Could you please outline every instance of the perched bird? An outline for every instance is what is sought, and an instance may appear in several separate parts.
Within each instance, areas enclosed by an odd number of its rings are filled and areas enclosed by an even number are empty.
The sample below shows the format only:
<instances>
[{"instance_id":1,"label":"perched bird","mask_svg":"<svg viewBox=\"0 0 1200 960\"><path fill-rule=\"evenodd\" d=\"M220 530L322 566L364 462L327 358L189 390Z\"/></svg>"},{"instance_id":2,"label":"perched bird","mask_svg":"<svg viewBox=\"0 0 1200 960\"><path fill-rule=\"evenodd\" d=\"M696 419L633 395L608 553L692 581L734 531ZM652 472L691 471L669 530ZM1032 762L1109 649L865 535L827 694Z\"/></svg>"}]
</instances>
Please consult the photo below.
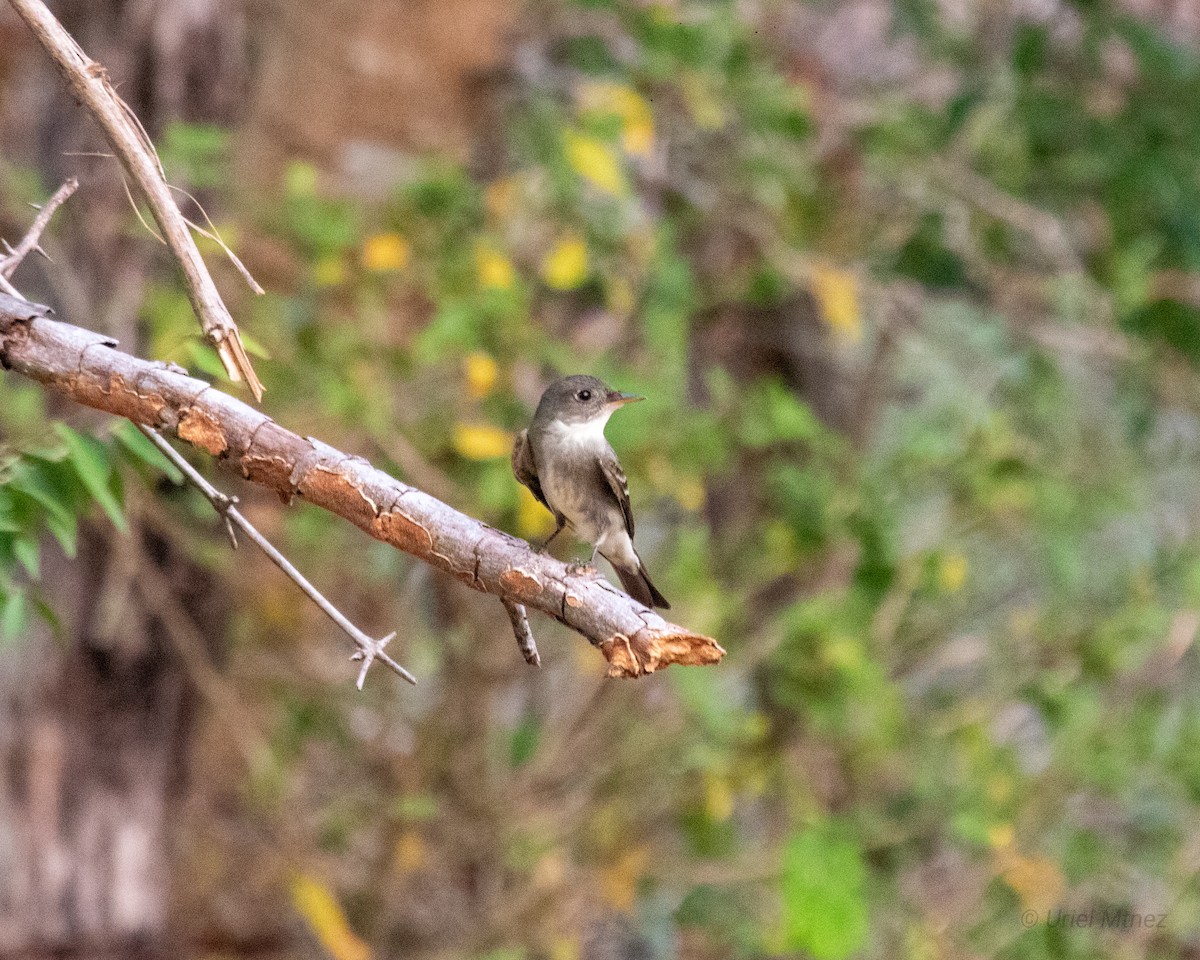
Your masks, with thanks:
<instances>
[{"instance_id":1,"label":"perched bird","mask_svg":"<svg viewBox=\"0 0 1200 960\"><path fill-rule=\"evenodd\" d=\"M543 393L530 427L517 435L512 457L513 473L556 518L556 529L541 547L542 551L567 525L581 539L593 544L592 563L598 551L614 567L627 594L647 606L668 609L670 605L651 581L632 543L635 529L626 476L604 434L605 425L615 409L644 398L612 390L596 377L575 374L555 381Z\"/></svg>"}]
</instances>

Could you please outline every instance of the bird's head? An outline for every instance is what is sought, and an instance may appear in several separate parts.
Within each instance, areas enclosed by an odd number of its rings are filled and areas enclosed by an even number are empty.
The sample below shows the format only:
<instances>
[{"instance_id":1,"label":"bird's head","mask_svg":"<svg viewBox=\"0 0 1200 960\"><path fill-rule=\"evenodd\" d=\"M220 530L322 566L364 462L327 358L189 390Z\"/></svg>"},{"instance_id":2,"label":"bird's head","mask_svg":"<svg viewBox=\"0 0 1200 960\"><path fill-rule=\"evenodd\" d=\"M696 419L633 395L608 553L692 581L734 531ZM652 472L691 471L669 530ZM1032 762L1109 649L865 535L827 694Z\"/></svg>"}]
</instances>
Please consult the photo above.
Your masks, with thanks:
<instances>
[{"instance_id":1,"label":"bird's head","mask_svg":"<svg viewBox=\"0 0 1200 960\"><path fill-rule=\"evenodd\" d=\"M588 375L572 375L560 379L549 385L541 397L536 417L546 422L557 420L569 425L588 423L599 420L602 424L617 409L626 404L643 399L639 396L613 390L598 378Z\"/></svg>"}]
</instances>

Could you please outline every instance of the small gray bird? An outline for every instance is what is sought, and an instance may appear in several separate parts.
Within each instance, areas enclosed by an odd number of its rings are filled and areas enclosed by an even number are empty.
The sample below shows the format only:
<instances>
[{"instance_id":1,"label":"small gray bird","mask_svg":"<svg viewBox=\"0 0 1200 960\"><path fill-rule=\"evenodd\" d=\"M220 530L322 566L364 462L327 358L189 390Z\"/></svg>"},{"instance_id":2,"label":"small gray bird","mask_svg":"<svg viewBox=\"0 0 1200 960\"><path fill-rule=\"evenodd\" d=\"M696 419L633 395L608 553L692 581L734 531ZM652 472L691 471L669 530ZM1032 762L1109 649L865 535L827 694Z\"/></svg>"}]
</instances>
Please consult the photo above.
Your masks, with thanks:
<instances>
[{"instance_id":1,"label":"small gray bird","mask_svg":"<svg viewBox=\"0 0 1200 960\"><path fill-rule=\"evenodd\" d=\"M539 549L544 550L566 525L581 539L594 545L591 563L598 552L613 565L627 594L647 606L668 609L670 605L651 581L633 545L634 523L626 477L603 431L611 414L622 405L644 398L611 390L598 378L578 374L557 380L544 391L529 429L518 433L512 457L513 473L556 518L557 528Z\"/></svg>"}]
</instances>

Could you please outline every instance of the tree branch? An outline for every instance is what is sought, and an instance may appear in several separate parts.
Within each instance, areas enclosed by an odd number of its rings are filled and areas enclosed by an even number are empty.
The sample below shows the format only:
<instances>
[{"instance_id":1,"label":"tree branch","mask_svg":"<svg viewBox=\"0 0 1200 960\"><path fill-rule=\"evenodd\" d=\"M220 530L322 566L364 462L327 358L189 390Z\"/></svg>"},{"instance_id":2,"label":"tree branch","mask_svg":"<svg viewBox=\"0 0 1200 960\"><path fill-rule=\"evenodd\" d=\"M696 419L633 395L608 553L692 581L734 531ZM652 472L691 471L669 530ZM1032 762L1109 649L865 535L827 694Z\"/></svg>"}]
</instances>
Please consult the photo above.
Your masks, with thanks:
<instances>
[{"instance_id":1,"label":"tree branch","mask_svg":"<svg viewBox=\"0 0 1200 960\"><path fill-rule=\"evenodd\" d=\"M214 345L231 380L245 380L258 401L264 392L243 346L239 332L214 283L190 233L186 221L172 197L153 146L137 118L114 89L103 66L92 60L40 0L9 0L53 60L75 95L97 120L124 167L145 198L171 252L181 267L190 301L207 339Z\"/></svg>"},{"instance_id":2,"label":"tree branch","mask_svg":"<svg viewBox=\"0 0 1200 960\"><path fill-rule=\"evenodd\" d=\"M517 641L518 647L527 663L536 667L540 667L540 656L529 623L525 605L505 599L502 602L507 613Z\"/></svg>"},{"instance_id":3,"label":"tree branch","mask_svg":"<svg viewBox=\"0 0 1200 960\"><path fill-rule=\"evenodd\" d=\"M165 364L143 361L113 349L114 343L101 335L47 318L48 309L0 294L0 363L82 403L174 435L237 470L249 481L277 492L287 502L297 495L350 521L374 537L411 554L477 590L539 610L584 635L606 656L609 676L639 676L673 663L694 665L718 663L725 651L713 640L666 621L597 575L572 574L563 562L533 552L527 543L460 513L439 500L317 440L296 435L253 408Z\"/></svg>"},{"instance_id":4,"label":"tree branch","mask_svg":"<svg viewBox=\"0 0 1200 960\"><path fill-rule=\"evenodd\" d=\"M29 253L36 249L40 250L39 241L55 212L79 187L78 179L72 177L62 184L52 196L42 207L25 235L15 248L10 248L7 256L0 258L0 275L10 280L15 271Z\"/></svg>"}]
</instances>

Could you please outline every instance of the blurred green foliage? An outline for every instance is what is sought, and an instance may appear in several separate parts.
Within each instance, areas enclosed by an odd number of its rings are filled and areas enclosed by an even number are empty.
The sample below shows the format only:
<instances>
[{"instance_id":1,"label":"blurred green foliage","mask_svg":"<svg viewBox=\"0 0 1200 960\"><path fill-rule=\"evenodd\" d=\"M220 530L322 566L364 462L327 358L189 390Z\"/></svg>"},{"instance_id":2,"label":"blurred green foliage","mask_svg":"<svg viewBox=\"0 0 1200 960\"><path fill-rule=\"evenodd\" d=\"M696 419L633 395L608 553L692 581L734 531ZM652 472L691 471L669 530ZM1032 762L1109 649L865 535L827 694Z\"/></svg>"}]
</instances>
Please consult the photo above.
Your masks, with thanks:
<instances>
[{"instance_id":1,"label":"blurred green foliage","mask_svg":"<svg viewBox=\"0 0 1200 960\"><path fill-rule=\"evenodd\" d=\"M78 432L60 421L47 430L42 391L28 384L6 382L2 389L4 403L0 410L0 636L8 643L28 629L30 613L36 612L57 628L58 618L36 588L41 575L42 540L49 534L68 557L75 557L80 520L98 507L119 531L127 530L122 505L125 472L140 469L148 477L159 477L165 466L151 444L128 422L107 431L104 439Z\"/></svg>"},{"instance_id":2,"label":"blurred green foliage","mask_svg":"<svg viewBox=\"0 0 1200 960\"><path fill-rule=\"evenodd\" d=\"M600 794L569 855L602 871L609 901L652 932L664 897L671 929L706 955L1093 957L1099 955L1187 956L1200 931L1194 864L1200 796L1200 694L1193 644L1200 590L1197 514L1199 313L1192 291L1200 264L1200 57L1105 3L1065 7L1063 29L1014 15L1006 30L947 26L924 2L896 6L896 41L911 44L915 73L945 76L948 94L930 98L902 82L866 87L859 120L840 122L824 87L758 14L731 0L661 4L591 0L550 6L541 36L551 69L522 83L494 175L431 159L379 209L323 195L317 170L297 164L262 229L294 258L292 289L244 305L242 327L263 341L271 409L418 482L413 459L487 522L533 537L545 528L508 473L508 439L530 416L517 387L556 372L591 371L650 399L609 428L632 482L644 551L683 623L721 638L730 656L715 670L672 670L650 682L669 696L677 720L636 754L643 766ZM22 424L41 416L28 388L3 380L5 457L0 469L0 624L18 633L43 529L68 549L89 497L119 521L118 450L142 456L127 430L106 445L70 430L22 443ZM835 424L787 363L747 371L699 349L715 314L749 325L755 311L796 350L825 354L854 399ZM151 354L219 375L177 286L164 280L145 300ZM365 548L341 524L310 512L290 516L287 537L311 560L336 570L353 551L366 577L392 583L403 561ZM275 764L288 769L312 739L350 750L346 718L322 706L319 692L281 695ZM179 127L163 144L169 168L199 187L221 184L221 131ZM497 751L507 770L536 769L556 738L542 711L516 711ZM1049 925L1054 909L1170 912L1167 927L1136 941L1126 932ZM435 779L393 799L403 832L438 819L441 799ZM531 876L562 840L512 836L513 875ZM444 637L410 651L426 671L452 676L456 640ZM323 848L342 850L357 820L331 802ZM681 851L686 863L728 868L699 881L661 865ZM660 824L630 847L624 803ZM545 943L506 944L487 956L544 956ZM624 717L618 749L634 749L637 717ZM795 330L797 302L816 312L818 325Z\"/></svg>"}]
</instances>

